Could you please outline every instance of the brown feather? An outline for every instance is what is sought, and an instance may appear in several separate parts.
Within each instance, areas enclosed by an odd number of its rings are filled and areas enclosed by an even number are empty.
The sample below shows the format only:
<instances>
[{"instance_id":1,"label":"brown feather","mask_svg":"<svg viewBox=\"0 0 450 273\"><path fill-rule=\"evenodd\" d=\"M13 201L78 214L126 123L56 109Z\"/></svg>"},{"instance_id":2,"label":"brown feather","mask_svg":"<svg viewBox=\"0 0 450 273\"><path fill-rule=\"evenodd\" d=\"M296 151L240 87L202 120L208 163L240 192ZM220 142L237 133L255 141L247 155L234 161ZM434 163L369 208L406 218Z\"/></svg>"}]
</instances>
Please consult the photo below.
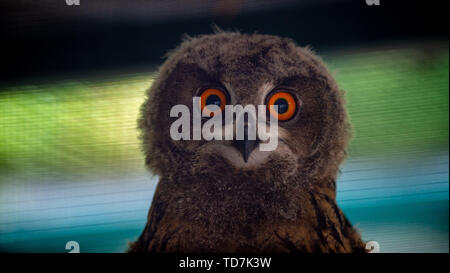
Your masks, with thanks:
<instances>
[{"instance_id":1,"label":"brown feather","mask_svg":"<svg viewBox=\"0 0 450 273\"><path fill-rule=\"evenodd\" d=\"M148 91L148 96L142 107L139 122L147 165L150 171L161 177L148 216L148 223L138 240L130 245L129 252L170 252L193 253L207 252L226 253L301 252L364 252L364 245L359 234L348 221L336 204L335 182L339 166L344 159L350 134L350 127L344 105L343 95L323 62L308 49L298 46L291 40L268 35L246 34L219 32L215 34L190 38L168 54L168 58L161 67L157 78ZM276 150L262 163L250 168L239 168L232 164L220 153L216 153L203 149L204 141L173 141L169 134L169 127L173 120L168 114L174 104L184 104L192 107L192 98L200 87L211 83L220 83L233 89L233 104L261 104L260 87L264 84L287 86L295 90L303 103L301 111L291 120L281 124L285 149Z\"/></svg>"}]
</instances>

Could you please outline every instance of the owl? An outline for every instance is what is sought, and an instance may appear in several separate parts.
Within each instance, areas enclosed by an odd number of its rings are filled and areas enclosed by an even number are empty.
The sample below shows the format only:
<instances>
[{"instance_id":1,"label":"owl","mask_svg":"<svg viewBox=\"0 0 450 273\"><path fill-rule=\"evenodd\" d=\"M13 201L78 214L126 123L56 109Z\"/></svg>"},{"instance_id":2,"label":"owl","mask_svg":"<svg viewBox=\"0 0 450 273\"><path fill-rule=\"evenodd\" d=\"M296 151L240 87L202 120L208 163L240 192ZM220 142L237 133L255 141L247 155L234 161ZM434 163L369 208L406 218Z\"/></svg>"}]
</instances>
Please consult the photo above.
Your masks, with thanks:
<instances>
[{"instance_id":1,"label":"owl","mask_svg":"<svg viewBox=\"0 0 450 273\"><path fill-rule=\"evenodd\" d=\"M169 52L141 107L139 123L146 166L159 180L148 215L146 226L137 241L130 244L128 252L189 253L233 253L364 252L364 244L358 232L336 204L336 177L341 163L344 159L351 132L342 93L324 63L310 49L297 46L292 40L269 35L219 31L213 34L186 38L177 48ZM277 105L266 112L277 120L277 147L270 151L263 151L257 148L263 143L258 139L248 139L246 133L244 139L188 139L174 140L170 134L170 127L176 118L169 114L175 105L185 105L191 111L211 105L217 106L214 113L201 119L202 124L212 117L223 114L224 105ZM200 98L200 104L193 103L194 96Z\"/></svg>"}]
</instances>

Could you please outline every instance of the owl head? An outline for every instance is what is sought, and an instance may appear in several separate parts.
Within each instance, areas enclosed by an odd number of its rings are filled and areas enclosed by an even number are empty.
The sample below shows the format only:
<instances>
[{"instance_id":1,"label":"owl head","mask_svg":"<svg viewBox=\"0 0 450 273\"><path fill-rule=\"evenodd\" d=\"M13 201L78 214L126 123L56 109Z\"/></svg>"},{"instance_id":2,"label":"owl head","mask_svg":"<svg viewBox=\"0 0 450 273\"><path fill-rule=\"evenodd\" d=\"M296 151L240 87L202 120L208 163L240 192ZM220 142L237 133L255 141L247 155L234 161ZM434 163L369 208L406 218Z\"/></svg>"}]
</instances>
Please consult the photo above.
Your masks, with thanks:
<instances>
[{"instance_id":1,"label":"owl head","mask_svg":"<svg viewBox=\"0 0 450 273\"><path fill-rule=\"evenodd\" d=\"M216 190L220 190L222 185L253 183L251 187L280 186L289 187L292 180L297 187L300 181L329 181L332 188L339 165L344 157L349 135L349 126L342 95L335 81L321 60L308 49L297 46L292 40L269 35L218 32L214 34L185 39L183 43L167 55L167 59L160 69L157 77L148 91L146 100L142 106L139 122L147 165L152 172L163 177L172 177L176 176L195 177L190 183L194 187L197 179L199 183L213 184ZM277 136L277 147L271 151L263 151L258 147L263 142L258 139L206 140L174 140L170 134L171 125L177 118L170 115L171 109L177 105L186 105L192 114L197 106L202 110L214 104L216 112L200 120L202 124L214 115L221 115L225 105L266 105L268 114L277 119ZM201 98L198 105L192 102L194 97ZM269 105L277 105L276 110L270 109ZM224 121L222 130L228 125ZM191 122L191 137L193 131Z\"/></svg>"}]
</instances>

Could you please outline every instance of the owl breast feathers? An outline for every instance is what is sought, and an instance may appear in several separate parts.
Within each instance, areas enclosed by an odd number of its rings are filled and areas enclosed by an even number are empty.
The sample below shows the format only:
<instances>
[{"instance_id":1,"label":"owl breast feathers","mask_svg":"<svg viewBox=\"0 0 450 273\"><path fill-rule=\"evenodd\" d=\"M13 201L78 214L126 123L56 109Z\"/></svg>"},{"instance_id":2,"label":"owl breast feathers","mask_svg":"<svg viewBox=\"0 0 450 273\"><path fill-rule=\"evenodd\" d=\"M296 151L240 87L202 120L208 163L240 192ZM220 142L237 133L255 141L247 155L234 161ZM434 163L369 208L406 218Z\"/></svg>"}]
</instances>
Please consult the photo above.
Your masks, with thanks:
<instances>
[{"instance_id":1,"label":"owl breast feathers","mask_svg":"<svg viewBox=\"0 0 450 273\"><path fill-rule=\"evenodd\" d=\"M185 39L183 43L168 54L142 105L139 124L147 168L160 179L155 192L145 228L138 240L130 245L129 252L168 252L195 253L204 252L227 253L318 252L364 252L364 244L359 235L336 204L335 182L339 166L345 157L350 131L342 93L323 62L307 48L298 47L292 40L269 35L218 32L214 34ZM172 139L170 127L178 119L169 113L175 105L185 105L191 114L196 110L212 110L199 121L204 125L213 118L224 117L224 106L277 105L267 112L268 117L277 118L277 135L269 135L277 141L276 149L264 152L260 148L265 141L259 137L250 139L247 124L250 115L244 116L244 130L233 125L237 117L222 123L216 130L224 133L228 125L237 136L240 129L242 138L224 139ZM200 104L192 103L195 97L200 98ZM191 123L189 134L196 133ZM266 121L269 130L273 125Z\"/></svg>"}]
</instances>

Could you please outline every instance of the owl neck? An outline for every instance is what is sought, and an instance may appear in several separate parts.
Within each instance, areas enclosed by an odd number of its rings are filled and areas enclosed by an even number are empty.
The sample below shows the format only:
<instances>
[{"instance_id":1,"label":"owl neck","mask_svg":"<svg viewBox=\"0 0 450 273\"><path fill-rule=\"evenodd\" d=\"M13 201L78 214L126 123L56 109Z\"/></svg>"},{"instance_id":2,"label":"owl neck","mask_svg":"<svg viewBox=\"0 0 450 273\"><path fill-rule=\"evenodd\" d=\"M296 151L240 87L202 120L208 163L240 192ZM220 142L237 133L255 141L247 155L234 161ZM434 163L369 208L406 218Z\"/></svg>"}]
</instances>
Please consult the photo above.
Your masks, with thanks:
<instances>
[{"instance_id":1,"label":"owl neck","mask_svg":"<svg viewBox=\"0 0 450 273\"><path fill-rule=\"evenodd\" d=\"M326 213L330 212L329 207L335 205L335 185L334 181L312 179L300 173L293 175L286 179L272 174L262 175L242 174L238 176L221 176L220 173L191 176L176 176L161 178L156 195L160 195L168 205L168 209L177 217L200 224L205 224L213 228L219 227L219 229L233 230L237 227L248 225L257 225L269 221L300 222L306 224L310 223L304 219L309 219L312 211Z\"/></svg>"},{"instance_id":2,"label":"owl neck","mask_svg":"<svg viewBox=\"0 0 450 273\"><path fill-rule=\"evenodd\" d=\"M274 192L270 195L263 191L253 195L248 192L237 193L232 189L216 187L216 192L210 192L192 184L189 178L179 181L162 178L155 194L146 229L134 246L136 250L178 252L301 252L348 252L362 249L362 242L359 236L337 206L333 196L333 190L317 190L313 188L306 190L290 190ZM246 188L237 187L242 190Z\"/></svg>"}]
</instances>

